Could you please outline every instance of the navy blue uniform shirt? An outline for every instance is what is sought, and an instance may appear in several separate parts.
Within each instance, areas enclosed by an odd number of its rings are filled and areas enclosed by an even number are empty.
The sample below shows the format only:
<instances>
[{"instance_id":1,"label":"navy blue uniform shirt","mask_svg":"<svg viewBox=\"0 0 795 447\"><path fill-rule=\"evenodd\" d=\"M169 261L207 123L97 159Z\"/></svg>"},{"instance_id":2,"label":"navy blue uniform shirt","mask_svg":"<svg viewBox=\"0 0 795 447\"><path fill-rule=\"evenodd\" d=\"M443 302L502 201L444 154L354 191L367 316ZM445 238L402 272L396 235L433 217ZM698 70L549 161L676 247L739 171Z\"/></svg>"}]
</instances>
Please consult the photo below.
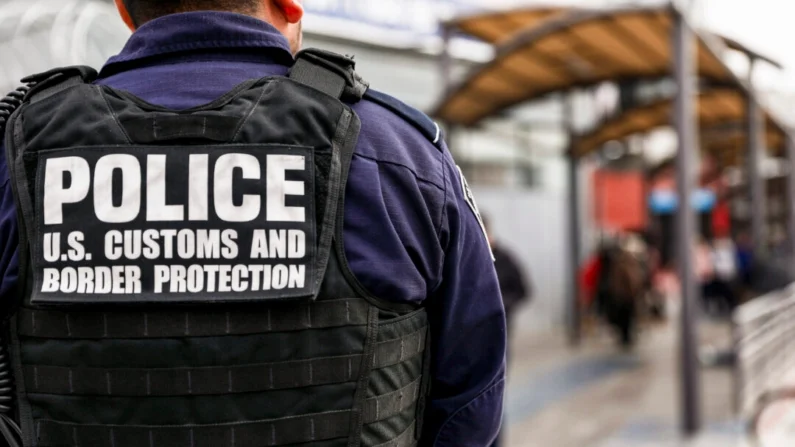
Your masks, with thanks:
<instances>
[{"instance_id":1,"label":"navy blue uniform shirt","mask_svg":"<svg viewBox=\"0 0 795 447\"><path fill-rule=\"evenodd\" d=\"M435 145L415 125L375 102L365 100L353 106L362 121L362 130L353 159L345 199L344 242L351 269L364 286L377 297L398 302L423 303L429 311L433 343L432 394L427 411L422 445L445 447L481 447L489 445L499 428L502 411L506 341L505 317L488 244L472 209L468 205L459 172L444 143ZM136 95L149 102L174 109L190 108L212 101L245 80L272 75L285 75L293 60L287 40L271 25L250 17L230 13L198 12L163 17L143 25L131 38L121 53L110 59L101 72L98 82ZM0 157L0 295L7 300L17 279L17 219L3 150Z\"/></svg>"}]
</instances>

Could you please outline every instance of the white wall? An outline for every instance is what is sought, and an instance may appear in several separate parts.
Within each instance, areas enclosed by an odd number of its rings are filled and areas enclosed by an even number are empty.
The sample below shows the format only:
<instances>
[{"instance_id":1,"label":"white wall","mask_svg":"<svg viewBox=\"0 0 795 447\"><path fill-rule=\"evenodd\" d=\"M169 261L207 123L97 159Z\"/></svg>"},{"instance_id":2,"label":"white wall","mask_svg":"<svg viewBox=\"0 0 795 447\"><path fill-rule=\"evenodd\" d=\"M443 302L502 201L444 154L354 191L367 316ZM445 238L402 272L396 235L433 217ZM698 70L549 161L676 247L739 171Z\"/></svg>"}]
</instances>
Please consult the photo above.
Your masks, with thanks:
<instances>
[{"instance_id":1,"label":"white wall","mask_svg":"<svg viewBox=\"0 0 795 447\"><path fill-rule=\"evenodd\" d=\"M478 207L489 218L495 238L509 248L522 263L534 286L533 302L523 311L523 315L517 318L517 323L535 327L531 328L524 327L520 330L546 330L560 327L565 323L566 307L568 252L566 238L567 232L566 197L563 193L536 191L495 189L473 187Z\"/></svg>"}]
</instances>

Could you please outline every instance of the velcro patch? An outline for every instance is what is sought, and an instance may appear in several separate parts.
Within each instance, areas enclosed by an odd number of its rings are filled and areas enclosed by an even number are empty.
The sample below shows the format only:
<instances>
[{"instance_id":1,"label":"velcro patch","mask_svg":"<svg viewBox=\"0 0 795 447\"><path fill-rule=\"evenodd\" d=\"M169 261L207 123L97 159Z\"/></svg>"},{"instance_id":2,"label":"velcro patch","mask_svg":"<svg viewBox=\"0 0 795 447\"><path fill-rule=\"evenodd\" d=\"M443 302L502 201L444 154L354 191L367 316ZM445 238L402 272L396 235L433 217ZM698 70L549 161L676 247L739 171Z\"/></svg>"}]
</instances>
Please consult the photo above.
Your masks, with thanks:
<instances>
[{"instance_id":1,"label":"velcro patch","mask_svg":"<svg viewBox=\"0 0 795 447\"><path fill-rule=\"evenodd\" d=\"M37 225L33 241L34 304L188 303L244 302L283 299L313 298L316 291L315 169L312 148L262 145L226 145L222 146L114 147L77 148L39 153L35 205Z\"/></svg>"}]
</instances>

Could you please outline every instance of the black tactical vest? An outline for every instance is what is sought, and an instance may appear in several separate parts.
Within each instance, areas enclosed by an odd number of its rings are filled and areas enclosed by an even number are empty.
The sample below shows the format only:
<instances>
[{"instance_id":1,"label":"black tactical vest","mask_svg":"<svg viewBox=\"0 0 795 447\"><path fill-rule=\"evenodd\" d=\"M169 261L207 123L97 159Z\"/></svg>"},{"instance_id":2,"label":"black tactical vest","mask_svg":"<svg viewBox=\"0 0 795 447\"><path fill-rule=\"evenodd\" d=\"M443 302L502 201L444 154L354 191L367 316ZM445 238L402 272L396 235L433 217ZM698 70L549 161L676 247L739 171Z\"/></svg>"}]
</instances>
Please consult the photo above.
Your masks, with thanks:
<instances>
[{"instance_id":1,"label":"black tactical vest","mask_svg":"<svg viewBox=\"0 0 795 447\"><path fill-rule=\"evenodd\" d=\"M26 447L235 447L292 446L345 447L359 446L404 447L417 445L428 386L428 324L425 310L388 303L368 294L349 269L343 248L344 191L361 121L348 105L359 100L368 88L354 72L351 59L311 49L301 54L289 77L270 77L246 82L210 104L179 112L152 105L124 91L90 84L97 72L81 66L58 70L29 78L36 83L8 123L5 141L20 218L20 300L6 311L19 420Z\"/></svg>"}]
</instances>

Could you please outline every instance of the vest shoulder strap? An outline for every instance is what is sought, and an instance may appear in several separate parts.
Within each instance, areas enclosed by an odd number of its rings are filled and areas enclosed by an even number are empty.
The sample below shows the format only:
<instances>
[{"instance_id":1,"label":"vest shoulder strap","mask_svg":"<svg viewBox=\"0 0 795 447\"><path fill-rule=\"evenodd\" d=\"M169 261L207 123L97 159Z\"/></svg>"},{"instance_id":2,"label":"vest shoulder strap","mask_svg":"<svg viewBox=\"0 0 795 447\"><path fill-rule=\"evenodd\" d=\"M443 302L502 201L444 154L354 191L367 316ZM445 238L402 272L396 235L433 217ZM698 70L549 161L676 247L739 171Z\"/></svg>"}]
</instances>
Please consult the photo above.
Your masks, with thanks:
<instances>
[{"instance_id":1,"label":"vest shoulder strap","mask_svg":"<svg viewBox=\"0 0 795 447\"><path fill-rule=\"evenodd\" d=\"M308 86L348 103L355 103L361 100L370 85L355 72L355 62L352 57L340 55L332 52L313 48L301 51L296 56L296 61L289 73L290 79Z\"/></svg>"},{"instance_id":2,"label":"vest shoulder strap","mask_svg":"<svg viewBox=\"0 0 795 447\"><path fill-rule=\"evenodd\" d=\"M385 108L411 124L425 136L437 149L442 150L443 135L440 126L428 116L419 110L412 107L393 97L378 91L369 88L364 96L364 99L371 101Z\"/></svg>"},{"instance_id":3,"label":"vest shoulder strap","mask_svg":"<svg viewBox=\"0 0 795 447\"><path fill-rule=\"evenodd\" d=\"M91 83L97 78L98 74L96 70L87 66L71 66L53 69L48 71L23 78L22 82L31 86L24 100L33 102L41 100L63 90L75 85L86 84Z\"/></svg>"}]
</instances>

